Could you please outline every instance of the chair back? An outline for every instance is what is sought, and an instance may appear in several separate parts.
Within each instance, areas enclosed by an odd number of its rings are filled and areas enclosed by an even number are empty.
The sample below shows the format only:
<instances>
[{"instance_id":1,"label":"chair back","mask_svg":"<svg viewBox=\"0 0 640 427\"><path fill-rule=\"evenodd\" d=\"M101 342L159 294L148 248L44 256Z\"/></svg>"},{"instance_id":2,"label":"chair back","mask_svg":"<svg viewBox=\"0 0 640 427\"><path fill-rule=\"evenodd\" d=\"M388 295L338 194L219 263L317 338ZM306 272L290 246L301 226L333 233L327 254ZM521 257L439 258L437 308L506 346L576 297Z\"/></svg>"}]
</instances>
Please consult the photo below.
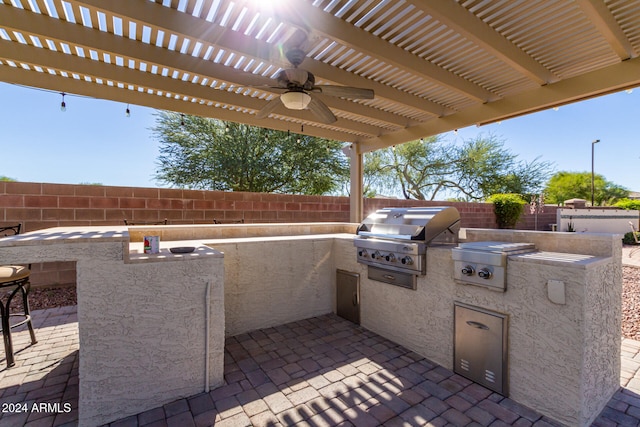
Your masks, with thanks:
<instances>
[{"instance_id":1,"label":"chair back","mask_svg":"<svg viewBox=\"0 0 640 427\"><path fill-rule=\"evenodd\" d=\"M0 229L0 237L4 237L7 236L20 234L20 233L22 225L20 222L20 224L8 226L1 226Z\"/></svg>"}]
</instances>

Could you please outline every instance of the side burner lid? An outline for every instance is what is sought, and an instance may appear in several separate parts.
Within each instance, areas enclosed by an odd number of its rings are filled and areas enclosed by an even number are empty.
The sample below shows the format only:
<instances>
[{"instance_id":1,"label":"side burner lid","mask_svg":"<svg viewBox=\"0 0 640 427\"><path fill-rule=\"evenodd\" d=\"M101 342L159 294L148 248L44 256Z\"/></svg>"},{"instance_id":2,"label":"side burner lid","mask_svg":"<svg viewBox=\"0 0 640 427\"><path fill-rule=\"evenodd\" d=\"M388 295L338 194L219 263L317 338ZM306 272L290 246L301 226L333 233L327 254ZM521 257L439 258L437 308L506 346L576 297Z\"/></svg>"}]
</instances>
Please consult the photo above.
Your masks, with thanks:
<instances>
[{"instance_id":1,"label":"side burner lid","mask_svg":"<svg viewBox=\"0 0 640 427\"><path fill-rule=\"evenodd\" d=\"M515 242L485 241L479 241L475 242L470 242L460 243L457 248L461 249L497 253L504 253L508 255L517 253L534 251L536 249L534 243Z\"/></svg>"}]
</instances>

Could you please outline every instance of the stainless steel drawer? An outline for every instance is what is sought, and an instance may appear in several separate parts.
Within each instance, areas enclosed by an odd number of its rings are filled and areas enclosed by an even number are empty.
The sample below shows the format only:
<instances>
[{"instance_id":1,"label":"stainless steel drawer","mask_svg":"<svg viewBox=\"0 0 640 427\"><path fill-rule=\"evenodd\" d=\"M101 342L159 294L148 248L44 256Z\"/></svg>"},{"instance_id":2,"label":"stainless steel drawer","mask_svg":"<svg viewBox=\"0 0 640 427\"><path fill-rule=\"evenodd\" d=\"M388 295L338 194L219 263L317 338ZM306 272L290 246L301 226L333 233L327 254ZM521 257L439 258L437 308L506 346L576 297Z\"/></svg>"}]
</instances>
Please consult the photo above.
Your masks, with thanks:
<instances>
[{"instance_id":1,"label":"stainless steel drawer","mask_svg":"<svg viewBox=\"0 0 640 427\"><path fill-rule=\"evenodd\" d=\"M369 279L386 283L414 290L416 289L416 276L413 274L400 272L369 266L368 269L368 277Z\"/></svg>"}]
</instances>

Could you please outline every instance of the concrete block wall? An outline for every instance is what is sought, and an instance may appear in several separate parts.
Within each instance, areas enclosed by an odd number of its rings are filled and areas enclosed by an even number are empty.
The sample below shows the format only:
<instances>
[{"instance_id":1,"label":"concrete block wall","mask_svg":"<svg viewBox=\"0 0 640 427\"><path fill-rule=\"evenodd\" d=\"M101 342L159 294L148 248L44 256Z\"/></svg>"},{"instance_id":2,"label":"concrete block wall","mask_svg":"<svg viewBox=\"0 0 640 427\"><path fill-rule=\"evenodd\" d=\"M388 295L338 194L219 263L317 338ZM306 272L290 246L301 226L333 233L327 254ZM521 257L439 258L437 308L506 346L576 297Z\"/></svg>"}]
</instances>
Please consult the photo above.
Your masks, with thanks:
<instances>
[{"instance_id":1,"label":"concrete block wall","mask_svg":"<svg viewBox=\"0 0 640 427\"><path fill-rule=\"evenodd\" d=\"M123 225L123 220L138 221L160 221L166 218L170 224L207 224L215 221L232 222L242 219L248 223L303 222L349 222L349 197L292 195L263 193L229 192L159 188L120 187L20 182L0 182L0 224L22 223L25 231L61 226L96 225ZM383 207L394 206L455 206L461 213L463 228L496 228L493 205L485 203L451 202L445 201L423 201L381 198L364 200L364 215ZM549 230L556 219L556 206L547 206L544 213L538 214L538 230ZM523 217L517 228L534 229L535 216L525 207Z\"/></svg>"},{"instance_id":2,"label":"concrete block wall","mask_svg":"<svg viewBox=\"0 0 640 427\"><path fill-rule=\"evenodd\" d=\"M166 218L169 224L210 224L216 221L227 223L243 220L247 223L334 222L349 222L349 197L292 195L280 194L171 189L20 182L0 182L0 225L22 223L24 232L61 226L104 225L124 225L123 219L131 221L160 221ZM364 199L364 215L383 207L438 206L455 206L461 214L461 226L467 228L496 228L492 204L480 203L406 200L402 199ZM32 284L37 285L75 284L75 266L72 262L34 265L32 269ZM550 230L550 224L556 221L556 207L546 207L544 213L538 215L538 230ZM526 206L523 217L516 228L533 230L535 221Z\"/></svg>"},{"instance_id":3,"label":"concrete block wall","mask_svg":"<svg viewBox=\"0 0 640 427\"><path fill-rule=\"evenodd\" d=\"M98 225L124 225L124 219L131 221L159 221L167 219L170 224L192 224L213 223L214 221L231 222L243 219L247 222L254 223L329 221L340 222L349 220L349 199L344 197L292 195L157 188L119 187L85 185L9 182L0 182L0 223L23 223L24 231L30 231L59 226Z\"/></svg>"}]
</instances>

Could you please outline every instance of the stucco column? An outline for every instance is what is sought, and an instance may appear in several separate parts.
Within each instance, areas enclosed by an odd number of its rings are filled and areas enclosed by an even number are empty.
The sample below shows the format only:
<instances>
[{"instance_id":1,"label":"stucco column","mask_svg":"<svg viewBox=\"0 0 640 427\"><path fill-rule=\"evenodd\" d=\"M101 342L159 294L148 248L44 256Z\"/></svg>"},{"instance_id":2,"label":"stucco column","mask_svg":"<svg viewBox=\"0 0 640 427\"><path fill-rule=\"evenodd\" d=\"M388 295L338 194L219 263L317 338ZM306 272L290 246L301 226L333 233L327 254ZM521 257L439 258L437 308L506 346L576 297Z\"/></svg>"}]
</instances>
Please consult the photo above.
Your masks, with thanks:
<instances>
[{"instance_id":1,"label":"stucco column","mask_svg":"<svg viewBox=\"0 0 640 427\"><path fill-rule=\"evenodd\" d=\"M358 144L351 144L349 152L350 158L350 222L357 223L361 222L363 218L363 157L358 148Z\"/></svg>"}]
</instances>

